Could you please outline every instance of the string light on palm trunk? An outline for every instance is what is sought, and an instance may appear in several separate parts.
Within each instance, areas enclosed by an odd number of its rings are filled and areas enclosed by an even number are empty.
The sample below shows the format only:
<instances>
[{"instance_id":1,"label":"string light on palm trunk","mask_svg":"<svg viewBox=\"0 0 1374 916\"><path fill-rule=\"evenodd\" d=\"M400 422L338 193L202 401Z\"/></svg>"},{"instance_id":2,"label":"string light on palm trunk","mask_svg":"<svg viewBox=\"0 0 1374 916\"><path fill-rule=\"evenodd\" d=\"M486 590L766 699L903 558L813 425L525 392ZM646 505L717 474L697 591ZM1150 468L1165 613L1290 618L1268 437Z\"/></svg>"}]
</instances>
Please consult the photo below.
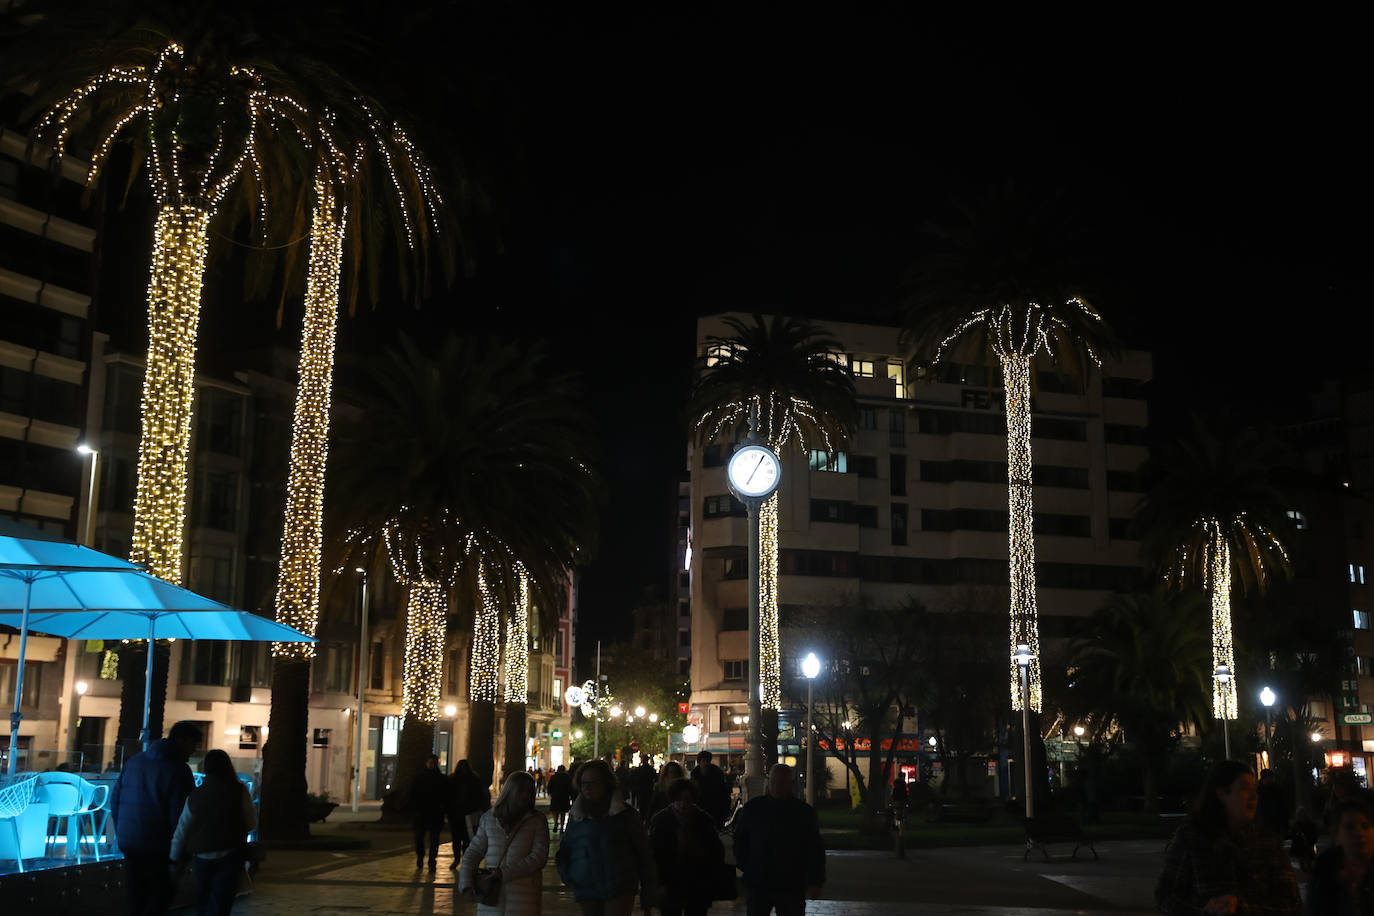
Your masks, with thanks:
<instances>
[{"instance_id":1,"label":"string light on palm trunk","mask_svg":"<svg viewBox=\"0 0 1374 916\"><path fill-rule=\"evenodd\" d=\"M290 457L286 508L276 604L276 619L309 635L315 635L319 613L319 586L332 372L346 209L336 198L334 181L322 166L315 177L315 209L312 219L304 325ZM274 655L307 660L314 655L313 643L274 643Z\"/></svg>"},{"instance_id":2,"label":"string light on palm trunk","mask_svg":"<svg viewBox=\"0 0 1374 916\"><path fill-rule=\"evenodd\" d=\"M1031 656L1028 673L1029 701L1031 709L1037 711L1041 708L1041 687L1035 575L1030 400L1030 356L1007 354L1002 357L1006 410L1008 464L1010 609L1011 623L1010 634L1011 654L1015 655L1019 645L1029 646ZM1014 709L1021 709L1022 697L1019 666L1013 661L1010 668L1010 691Z\"/></svg>"},{"instance_id":3,"label":"string light on palm trunk","mask_svg":"<svg viewBox=\"0 0 1374 916\"><path fill-rule=\"evenodd\" d=\"M517 564L515 605L506 616L506 647L505 702L523 704L528 702L529 640L528 626L530 610L530 583L523 566Z\"/></svg>"},{"instance_id":4,"label":"string light on palm trunk","mask_svg":"<svg viewBox=\"0 0 1374 916\"><path fill-rule=\"evenodd\" d=\"M1221 528L1215 519L1207 519L1204 523L1208 531L1207 556L1207 584L1212 604L1213 672L1226 671L1228 676L1213 674L1213 705L1215 718L1233 720L1238 717L1237 695L1230 609L1231 567L1229 544L1222 534Z\"/></svg>"},{"instance_id":5,"label":"string light on palm trunk","mask_svg":"<svg viewBox=\"0 0 1374 916\"><path fill-rule=\"evenodd\" d=\"M431 580L422 580L411 584L407 610L406 648L403 676L403 708L406 715L424 722L432 722L438 719L441 694L442 663L446 637L447 588L441 583Z\"/></svg>"},{"instance_id":6,"label":"string light on palm trunk","mask_svg":"<svg viewBox=\"0 0 1374 916\"><path fill-rule=\"evenodd\" d=\"M486 571L479 560L477 583L481 606L475 617L473 629L472 658L470 669L470 697L474 701L496 702L498 694L498 677L500 657L500 607L496 595L487 578Z\"/></svg>"},{"instance_id":7,"label":"string light on palm trunk","mask_svg":"<svg viewBox=\"0 0 1374 916\"><path fill-rule=\"evenodd\" d=\"M775 491L759 508L760 541L759 546L759 622L758 626L761 704L761 708L771 710L781 708L780 650L778 625L779 505L778 495Z\"/></svg>"}]
</instances>

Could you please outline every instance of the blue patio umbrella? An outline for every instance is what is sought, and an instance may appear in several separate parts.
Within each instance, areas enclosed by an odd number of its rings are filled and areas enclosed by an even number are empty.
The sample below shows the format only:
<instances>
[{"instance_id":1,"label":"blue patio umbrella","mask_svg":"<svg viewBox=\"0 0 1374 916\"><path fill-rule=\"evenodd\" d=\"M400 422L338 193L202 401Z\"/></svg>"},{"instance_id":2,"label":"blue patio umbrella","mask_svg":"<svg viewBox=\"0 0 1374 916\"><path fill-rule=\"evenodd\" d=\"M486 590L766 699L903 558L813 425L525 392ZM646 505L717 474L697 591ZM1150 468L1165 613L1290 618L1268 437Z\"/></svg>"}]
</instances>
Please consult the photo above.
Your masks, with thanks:
<instances>
[{"instance_id":1,"label":"blue patio umbrella","mask_svg":"<svg viewBox=\"0 0 1374 916\"><path fill-rule=\"evenodd\" d=\"M19 661L11 723L10 773L16 766L24 662L29 630L72 639L149 639L166 638L293 642L315 642L312 638L282 624L217 602L152 576L134 564L4 519L0 519L0 623L20 629ZM141 742L147 747L153 656L151 648L148 655Z\"/></svg>"}]
</instances>

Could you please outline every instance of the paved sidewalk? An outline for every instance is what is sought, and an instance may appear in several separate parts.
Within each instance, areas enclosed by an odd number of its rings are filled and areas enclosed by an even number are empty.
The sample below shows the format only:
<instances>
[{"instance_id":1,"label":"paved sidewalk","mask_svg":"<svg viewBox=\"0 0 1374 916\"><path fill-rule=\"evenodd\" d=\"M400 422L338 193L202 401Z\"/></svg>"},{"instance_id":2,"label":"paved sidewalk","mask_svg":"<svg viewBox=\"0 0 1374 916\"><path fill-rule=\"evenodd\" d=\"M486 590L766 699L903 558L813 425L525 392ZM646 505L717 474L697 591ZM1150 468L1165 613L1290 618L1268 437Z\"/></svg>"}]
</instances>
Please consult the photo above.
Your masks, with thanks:
<instances>
[{"instance_id":1,"label":"paved sidewalk","mask_svg":"<svg viewBox=\"0 0 1374 916\"><path fill-rule=\"evenodd\" d=\"M1100 862L1090 858L1022 861L1020 847L1001 846L911 851L903 862L890 853L835 851L829 854L826 899L810 902L807 913L822 916L853 914L933 916L937 914L1048 916L1094 913L1144 914L1153 912L1150 892L1161 860L1162 843L1153 841L1099 843ZM373 850L357 852L272 853L259 876L256 894L236 901L235 916L287 916L349 916L405 914L475 914L476 904L457 894L449 845L443 846L436 874L416 870L409 831L370 829ZM544 876L543 912L549 916L576 916L578 909L558 879L551 858ZM744 914L743 900L715 905L711 914Z\"/></svg>"}]
</instances>

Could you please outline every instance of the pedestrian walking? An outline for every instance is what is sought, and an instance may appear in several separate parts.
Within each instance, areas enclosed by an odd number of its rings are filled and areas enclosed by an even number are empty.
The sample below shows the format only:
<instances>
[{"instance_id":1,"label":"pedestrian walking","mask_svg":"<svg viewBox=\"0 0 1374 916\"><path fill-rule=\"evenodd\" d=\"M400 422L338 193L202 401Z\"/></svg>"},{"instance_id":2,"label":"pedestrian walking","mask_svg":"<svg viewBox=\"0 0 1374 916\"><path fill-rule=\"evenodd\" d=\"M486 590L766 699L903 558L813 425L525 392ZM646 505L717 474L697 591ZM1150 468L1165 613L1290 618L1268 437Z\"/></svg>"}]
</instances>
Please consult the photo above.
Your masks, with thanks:
<instances>
[{"instance_id":1,"label":"pedestrian walking","mask_svg":"<svg viewBox=\"0 0 1374 916\"><path fill-rule=\"evenodd\" d=\"M446 814L450 830L452 853L452 860L449 866L450 870L457 870L471 837L464 808L465 801L462 774L459 767L466 767L466 760L462 760L456 765L448 780L449 792Z\"/></svg>"},{"instance_id":2,"label":"pedestrian walking","mask_svg":"<svg viewBox=\"0 0 1374 916\"><path fill-rule=\"evenodd\" d=\"M493 903L479 902L478 916L538 916L542 907L542 871L548 859L549 831L547 820L535 812L536 783L527 772L516 772L506 779L495 805L480 818L478 827L463 857L458 885L459 893L472 893L481 900L488 880L499 883L499 891ZM478 865L483 862L491 875L484 880L478 876Z\"/></svg>"},{"instance_id":3,"label":"pedestrian walking","mask_svg":"<svg viewBox=\"0 0 1374 916\"><path fill-rule=\"evenodd\" d=\"M579 794L570 811L570 818L556 857L558 872L564 883L571 886L583 916L630 916L637 890L645 913L650 912L658 884L656 870L645 827L637 812L627 806L617 788L612 770L602 759L586 762L578 771Z\"/></svg>"},{"instance_id":4,"label":"pedestrian walking","mask_svg":"<svg viewBox=\"0 0 1374 916\"><path fill-rule=\"evenodd\" d=\"M546 779L545 771L541 768L537 768L535 772L536 796L541 797L545 795Z\"/></svg>"},{"instance_id":5,"label":"pedestrian walking","mask_svg":"<svg viewBox=\"0 0 1374 916\"><path fill-rule=\"evenodd\" d=\"M229 916L245 861L244 850L248 834L256 829L257 823L251 796L246 786L239 780L229 756L223 750L215 749L207 753L202 765L203 783L189 794L179 818L168 855L173 868L179 870L187 857L191 857L197 893L197 911L200 916Z\"/></svg>"},{"instance_id":6,"label":"pedestrian walking","mask_svg":"<svg viewBox=\"0 0 1374 916\"><path fill-rule=\"evenodd\" d=\"M733 836L735 864L743 874L748 916L766 916L775 910L778 916L797 916L804 913L806 897L818 897L825 880L825 852L814 808L793 796L793 770L785 764L777 764L770 770L766 794L748 801L736 816Z\"/></svg>"},{"instance_id":7,"label":"pedestrian walking","mask_svg":"<svg viewBox=\"0 0 1374 916\"><path fill-rule=\"evenodd\" d=\"M1155 902L1164 914L1230 914L1234 913L1301 914L1302 906L1290 861L1278 838L1255 819L1258 803L1257 782L1246 764L1225 760L1217 762L1207 774L1200 794L1185 824L1178 829L1166 850L1164 868L1156 884Z\"/></svg>"},{"instance_id":8,"label":"pedestrian walking","mask_svg":"<svg viewBox=\"0 0 1374 916\"><path fill-rule=\"evenodd\" d=\"M553 828L555 833L561 833L566 822L568 812L572 806L573 786L573 779L561 763L549 778L547 786L550 811L553 816L554 822Z\"/></svg>"},{"instance_id":9,"label":"pedestrian walking","mask_svg":"<svg viewBox=\"0 0 1374 916\"><path fill-rule=\"evenodd\" d=\"M1306 916L1363 916L1374 913L1374 815L1361 800L1348 799L1339 803L1332 811L1337 825L1333 836L1334 844L1318 858L1306 887Z\"/></svg>"},{"instance_id":10,"label":"pedestrian walking","mask_svg":"<svg viewBox=\"0 0 1374 916\"><path fill-rule=\"evenodd\" d=\"M628 748L623 748L620 760L614 771L616 787L628 806L633 803L633 794L631 786L631 770L626 760L632 760L632 755Z\"/></svg>"},{"instance_id":11,"label":"pedestrian walking","mask_svg":"<svg viewBox=\"0 0 1374 916\"><path fill-rule=\"evenodd\" d=\"M193 723L183 721L175 723L167 738L153 741L146 750L132 757L126 763L110 795L109 810L115 822L117 839L122 852L125 891L129 916L160 916L167 911L174 888L168 863L173 834L187 799L194 787L194 778L187 761L200 744L202 733Z\"/></svg>"},{"instance_id":12,"label":"pedestrian walking","mask_svg":"<svg viewBox=\"0 0 1374 916\"><path fill-rule=\"evenodd\" d=\"M709 750L701 750L697 756L697 765L692 772L691 777L696 783L699 791L700 806L710 814L714 823L720 827L729 815L731 796L730 788L721 769L712 762L713 756Z\"/></svg>"},{"instance_id":13,"label":"pedestrian walking","mask_svg":"<svg viewBox=\"0 0 1374 916\"><path fill-rule=\"evenodd\" d=\"M432 754L425 760L425 767L412 780L409 794L415 843L417 871L424 866L426 849L428 849L428 871L436 871L440 836L446 815L452 803L450 786L446 777L438 770L438 757Z\"/></svg>"},{"instance_id":14,"label":"pedestrian walking","mask_svg":"<svg viewBox=\"0 0 1374 916\"><path fill-rule=\"evenodd\" d=\"M647 824L649 815L648 811L657 778L657 774L652 765L650 755L646 753L641 755L641 763L630 772L630 786L632 797L632 804Z\"/></svg>"},{"instance_id":15,"label":"pedestrian walking","mask_svg":"<svg viewBox=\"0 0 1374 916\"><path fill-rule=\"evenodd\" d=\"M490 806L490 794L466 759L459 761L455 769L453 778L456 784L454 790L458 811L464 818L467 837L475 835L479 818Z\"/></svg>"},{"instance_id":16,"label":"pedestrian walking","mask_svg":"<svg viewBox=\"0 0 1374 916\"><path fill-rule=\"evenodd\" d=\"M646 824L651 822L653 817L669 805L668 788L677 781L686 778L686 774L681 764L674 761L666 761L659 772L652 794L646 817ZM699 789L697 797L699 805Z\"/></svg>"},{"instance_id":17,"label":"pedestrian walking","mask_svg":"<svg viewBox=\"0 0 1374 916\"><path fill-rule=\"evenodd\" d=\"M724 863L724 850L717 830L708 813L697 805L697 789L689 779L678 778L667 789L668 806L655 815L649 826L650 841L660 882L659 905L663 916L704 916L710 907ZM733 867L729 875L733 881Z\"/></svg>"}]
</instances>

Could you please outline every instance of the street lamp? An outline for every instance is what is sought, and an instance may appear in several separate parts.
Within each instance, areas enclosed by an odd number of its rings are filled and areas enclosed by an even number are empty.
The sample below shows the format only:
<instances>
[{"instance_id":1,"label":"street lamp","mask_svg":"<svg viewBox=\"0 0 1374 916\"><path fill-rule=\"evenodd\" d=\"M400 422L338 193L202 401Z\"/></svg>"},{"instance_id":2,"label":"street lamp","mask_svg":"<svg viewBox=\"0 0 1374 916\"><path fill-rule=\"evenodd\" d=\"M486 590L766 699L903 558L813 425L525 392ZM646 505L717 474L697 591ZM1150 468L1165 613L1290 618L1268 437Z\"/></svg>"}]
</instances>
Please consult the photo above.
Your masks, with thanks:
<instances>
[{"instance_id":1,"label":"street lamp","mask_svg":"<svg viewBox=\"0 0 1374 916\"><path fill-rule=\"evenodd\" d=\"M1077 725L1073 727L1073 732L1076 738L1082 738L1085 733L1085 728L1081 725Z\"/></svg>"},{"instance_id":2,"label":"street lamp","mask_svg":"<svg viewBox=\"0 0 1374 916\"><path fill-rule=\"evenodd\" d=\"M613 718L618 718L622 713L622 709L617 705L613 705L609 710L609 715Z\"/></svg>"},{"instance_id":3,"label":"street lamp","mask_svg":"<svg viewBox=\"0 0 1374 916\"><path fill-rule=\"evenodd\" d=\"M640 718L644 718L646 714L646 710L644 706L640 705L635 707L634 712L635 717Z\"/></svg>"},{"instance_id":4,"label":"street lamp","mask_svg":"<svg viewBox=\"0 0 1374 916\"><path fill-rule=\"evenodd\" d=\"M807 725L805 789L805 799L807 804L814 805L814 791L812 782L814 749L813 712L813 683L820 670L820 663L814 652L807 655L803 662L802 669L808 683L807 706Z\"/></svg>"},{"instance_id":5,"label":"street lamp","mask_svg":"<svg viewBox=\"0 0 1374 916\"><path fill-rule=\"evenodd\" d=\"M364 736L364 691L367 679L367 666L369 642L368 633L368 577L364 567L355 567L354 571L362 576L361 587L362 591L358 675L357 713L355 725L355 772L351 810L356 813L359 809L361 786L366 774L363 768Z\"/></svg>"},{"instance_id":6,"label":"street lamp","mask_svg":"<svg viewBox=\"0 0 1374 916\"><path fill-rule=\"evenodd\" d=\"M1276 700L1276 693L1267 685L1262 688L1260 695L1260 700L1266 711L1266 722L1265 745L1266 751L1270 749L1270 745L1272 734L1272 707Z\"/></svg>"},{"instance_id":7,"label":"street lamp","mask_svg":"<svg viewBox=\"0 0 1374 916\"><path fill-rule=\"evenodd\" d=\"M1025 816L1028 820L1034 817L1032 772L1031 761L1031 742L1029 728L1029 690L1028 686L1029 670L1033 655L1028 643L1019 643L1013 658L1020 670L1021 677L1024 751L1023 769L1025 778Z\"/></svg>"},{"instance_id":8,"label":"street lamp","mask_svg":"<svg viewBox=\"0 0 1374 916\"><path fill-rule=\"evenodd\" d=\"M657 723L659 716L655 713L649 713L648 719L650 723Z\"/></svg>"},{"instance_id":9,"label":"street lamp","mask_svg":"<svg viewBox=\"0 0 1374 916\"><path fill-rule=\"evenodd\" d=\"M84 544L88 547L94 547L95 520L97 509L96 504L98 473L100 458L100 450L88 444L83 443L76 447L76 451L90 459L90 472L88 482L86 498L86 522L84 536Z\"/></svg>"},{"instance_id":10,"label":"street lamp","mask_svg":"<svg viewBox=\"0 0 1374 916\"><path fill-rule=\"evenodd\" d=\"M1231 681L1231 673L1229 668L1225 663L1217 665L1214 674L1215 681L1222 686L1223 694L1225 691L1225 685ZM1231 746L1229 736L1229 720L1223 711L1222 721L1223 725L1225 756L1227 760L1231 759Z\"/></svg>"},{"instance_id":11,"label":"street lamp","mask_svg":"<svg viewBox=\"0 0 1374 916\"><path fill-rule=\"evenodd\" d=\"M690 745L695 745L700 738L700 727L694 724L689 724L683 727L681 732L684 742Z\"/></svg>"}]
</instances>

